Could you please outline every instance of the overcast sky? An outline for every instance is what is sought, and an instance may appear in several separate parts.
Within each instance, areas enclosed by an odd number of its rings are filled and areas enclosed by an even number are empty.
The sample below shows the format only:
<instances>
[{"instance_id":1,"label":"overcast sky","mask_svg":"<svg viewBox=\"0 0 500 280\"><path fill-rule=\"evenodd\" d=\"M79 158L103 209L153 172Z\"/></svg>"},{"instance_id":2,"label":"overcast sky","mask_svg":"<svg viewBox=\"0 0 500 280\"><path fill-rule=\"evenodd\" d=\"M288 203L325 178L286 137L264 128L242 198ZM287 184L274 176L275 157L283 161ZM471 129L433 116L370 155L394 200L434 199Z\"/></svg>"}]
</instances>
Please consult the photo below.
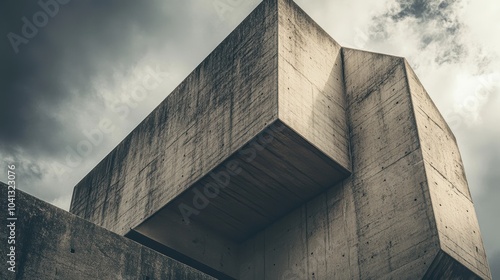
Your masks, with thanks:
<instances>
[{"instance_id":1,"label":"overcast sky","mask_svg":"<svg viewBox=\"0 0 500 280\"><path fill-rule=\"evenodd\" d=\"M16 163L18 172L18 185L21 190L68 210L73 187L148 114L214 49L260 1L218 0L109 1L45 0L40 2L7 0L0 3L0 33L3 37L0 44L0 87L1 91L0 114L0 171L0 180L6 181L6 163ZM300 6L342 45L406 57L454 132L460 148L493 274L500 278L500 243L499 239L500 183L500 2L496 0L473 1L337 0L296 0ZM143 91L131 93L137 87Z\"/></svg>"}]
</instances>

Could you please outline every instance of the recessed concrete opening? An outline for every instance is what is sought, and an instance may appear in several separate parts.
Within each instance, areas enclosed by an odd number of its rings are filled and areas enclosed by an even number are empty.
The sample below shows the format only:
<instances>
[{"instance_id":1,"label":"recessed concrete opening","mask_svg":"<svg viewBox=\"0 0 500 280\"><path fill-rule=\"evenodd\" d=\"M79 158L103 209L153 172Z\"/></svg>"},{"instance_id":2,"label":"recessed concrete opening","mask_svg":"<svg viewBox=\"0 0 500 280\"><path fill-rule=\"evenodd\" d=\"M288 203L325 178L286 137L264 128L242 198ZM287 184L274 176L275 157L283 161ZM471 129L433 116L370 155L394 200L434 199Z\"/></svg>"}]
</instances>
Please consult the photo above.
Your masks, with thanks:
<instances>
[{"instance_id":1,"label":"recessed concrete opening","mask_svg":"<svg viewBox=\"0 0 500 280\"><path fill-rule=\"evenodd\" d=\"M282 122L276 121L218 166L155 214L127 234L128 237L218 278L237 278L238 258L241 244L285 215L350 175L349 171L327 156Z\"/></svg>"}]
</instances>

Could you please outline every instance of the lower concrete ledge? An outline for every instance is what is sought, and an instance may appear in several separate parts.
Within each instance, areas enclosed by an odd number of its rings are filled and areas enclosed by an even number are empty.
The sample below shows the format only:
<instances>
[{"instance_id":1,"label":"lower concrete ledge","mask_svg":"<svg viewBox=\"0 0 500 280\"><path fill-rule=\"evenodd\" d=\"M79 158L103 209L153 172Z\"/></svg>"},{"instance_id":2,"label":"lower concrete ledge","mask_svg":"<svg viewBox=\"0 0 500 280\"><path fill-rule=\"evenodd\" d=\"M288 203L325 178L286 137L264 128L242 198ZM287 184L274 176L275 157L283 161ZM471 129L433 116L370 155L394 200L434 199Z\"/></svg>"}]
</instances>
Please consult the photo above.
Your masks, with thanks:
<instances>
[{"instance_id":1,"label":"lower concrete ledge","mask_svg":"<svg viewBox=\"0 0 500 280\"><path fill-rule=\"evenodd\" d=\"M441 249L434 259L432 263L427 271L425 275L422 279L483 279L468 268L453 258Z\"/></svg>"},{"instance_id":2,"label":"lower concrete ledge","mask_svg":"<svg viewBox=\"0 0 500 280\"><path fill-rule=\"evenodd\" d=\"M192 258L157 241L148 237L137 231L132 230L125 236L143 245L153 249L165 255L173 258L181 262L199 270L208 274L220 280L234 280L236 279L223 273L207 265Z\"/></svg>"},{"instance_id":3,"label":"lower concrete ledge","mask_svg":"<svg viewBox=\"0 0 500 280\"><path fill-rule=\"evenodd\" d=\"M214 279L214 278L141 245L125 237L120 236L69 213L17 190L15 200L16 205L15 238L15 272L8 271L5 262L7 253L7 240L10 233L3 228L0 232L2 262L3 266L0 272L0 279L122 279ZM2 199L7 199L7 186L0 182L0 191ZM2 203L2 221L7 221L7 204Z\"/></svg>"}]
</instances>

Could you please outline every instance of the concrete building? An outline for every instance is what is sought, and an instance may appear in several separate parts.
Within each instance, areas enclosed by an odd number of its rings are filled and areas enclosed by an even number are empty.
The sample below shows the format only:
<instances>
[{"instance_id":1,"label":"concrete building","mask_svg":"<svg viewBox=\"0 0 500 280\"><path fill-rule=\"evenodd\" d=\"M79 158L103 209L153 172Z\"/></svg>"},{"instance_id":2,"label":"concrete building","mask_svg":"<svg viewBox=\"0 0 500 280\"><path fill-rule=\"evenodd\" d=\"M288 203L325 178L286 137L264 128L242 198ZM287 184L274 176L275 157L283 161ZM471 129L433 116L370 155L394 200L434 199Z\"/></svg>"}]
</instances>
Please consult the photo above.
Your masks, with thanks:
<instances>
[{"instance_id":1,"label":"concrete building","mask_svg":"<svg viewBox=\"0 0 500 280\"><path fill-rule=\"evenodd\" d=\"M458 148L452 132L404 58L345 48L337 43L291 0L264 0L163 102L75 187L70 212L98 226L88 224L104 235L119 234L166 255L155 267L155 272L165 261L184 273L200 273L188 279L204 279L206 275L224 279L492 279ZM114 236L121 241L118 266L123 266L124 253L136 254L140 246ZM88 223L68 214L59 214L79 223Z\"/></svg>"}]
</instances>

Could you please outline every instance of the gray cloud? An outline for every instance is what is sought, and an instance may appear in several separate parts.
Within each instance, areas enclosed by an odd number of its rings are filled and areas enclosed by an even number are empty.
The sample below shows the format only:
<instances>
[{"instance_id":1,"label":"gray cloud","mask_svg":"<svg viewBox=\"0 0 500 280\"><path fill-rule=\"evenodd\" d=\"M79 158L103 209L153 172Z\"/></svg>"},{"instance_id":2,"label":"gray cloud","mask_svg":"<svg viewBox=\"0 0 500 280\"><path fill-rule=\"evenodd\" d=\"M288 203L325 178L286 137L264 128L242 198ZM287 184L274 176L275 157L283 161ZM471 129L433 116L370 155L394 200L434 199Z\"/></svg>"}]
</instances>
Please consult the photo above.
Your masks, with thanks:
<instances>
[{"instance_id":1,"label":"gray cloud","mask_svg":"<svg viewBox=\"0 0 500 280\"><path fill-rule=\"evenodd\" d=\"M499 208L498 199L500 196L500 190L498 182L500 182L500 172L497 171L500 164L500 149L498 149L498 139L500 139L500 130L491 128L496 126L497 119L493 116L497 109L486 107L483 111L485 120L481 123L470 127L465 127L455 133L462 147L467 147L467 153L462 153L468 180L481 230L485 247L491 262L499 262L500 244L498 241L498 234L500 231L500 223L498 223L498 216ZM498 89L492 94L492 98L488 103L495 104L499 93ZM490 267L493 269L494 265L490 262ZM494 261L495 253L497 259Z\"/></svg>"},{"instance_id":2,"label":"gray cloud","mask_svg":"<svg viewBox=\"0 0 500 280\"><path fill-rule=\"evenodd\" d=\"M15 54L8 40L2 40L3 55L1 69L2 107L0 111L0 117L9 121L0 123L0 141L2 150L9 150L15 147L22 147L32 153L42 153L53 154L59 151L61 141L73 142L79 138L78 128L67 125L67 119L71 114L62 119L57 115L61 111L65 111L63 107L78 98L85 98L93 93L91 79L97 75L109 75L118 67L124 69L131 67L150 47L160 43L156 41L174 38L180 34L175 33L158 36L159 32L168 22L170 18L163 13L164 9L158 9L159 2L147 1L143 3L136 1L75 1L60 7L58 12L45 27L39 28L38 34L27 43L19 46L19 54ZM31 19L36 10L42 10L34 1L28 7L26 3L12 2L3 3L2 11L14 11L3 19L6 23L1 33L14 32L22 37L22 16ZM176 5L175 10L182 12L183 5ZM64 131L64 135L59 134Z\"/></svg>"},{"instance_id":3,"label":"gray cloud","mask_svg":"<svg viewBox=\"0 0 500 280\"><path fill-rule=\"evenodd\" d=\"M391 33L390 30L392 26L396 26L400 24L407 24L408 20L412 22L411 27L420 39L419 45L417 47L422 50L427 48L434 44L439 44L442 46L436 50L435 62L439 65L446 63L455 63L460 61L467 56L467 49L461 41L461 33L463 29L463 24L460 20L457 14L457 10L463 5L462 1L436 1L418 0L414 1L404 0L396 0L397 6L373 17L373 24L370 30L370 36L372 41L381 41L386 40Z\"/></svg>"},{"instance_id":4,"label":"gray cloud","mask_svg":"<svg viewBox=\"0 0 500 280\"><path fill-rule=\"evenodd\" d=\"M89 104L95 111L104 110L101 93L96 91L92 82L98 77L113 84L113 73L126 73L147 54L163 47L167 41L182 40L183 32L178 32L172 22L186 21L188 26L193 20L187 11L190 7L183 1L171 2L167 7L163 1L113 1L74 1L64 5L60 5L57 13L49 19L48 23L37 28L37 34L26 43L13 46L7 34L14 33L22 37L26 19L33 24L33 15L44 10L35 2L3 1L1 5L2 62L0 66L0 86L2 97L0 117L4 121L0 122L0 154L3 158L16 163L21 176L18 183L25 190L46 200L50 201L65 192L71 191L72 183L59 182L57 178L46 181L53 171L50 167L53 162L63 162L67 153L65 146L74 145L83 138L80 113L90 111ZM99 121L99 116L93 115L86 121L90 123ZM88 160L95 162L99 160L94 153Z\"/></svg>"},{"instance_id":5,"label":"gray cloud","mask_svg":"<svg viewBox=\"0 0 500 280\"><path fill-rule=\"evenodd\" d=\"M407 17L412 17L417 19L421 21L426 21L436 19L442 20L446 21L449 20L448 13L451 9L453 5L456 5L457 1L439 1L417 0L413 1L403 0L398 0L397 2L400 8L397 12L393 13L388 13L393 19L397 21L403 19Z\"/></svg>"}]
</instances>

